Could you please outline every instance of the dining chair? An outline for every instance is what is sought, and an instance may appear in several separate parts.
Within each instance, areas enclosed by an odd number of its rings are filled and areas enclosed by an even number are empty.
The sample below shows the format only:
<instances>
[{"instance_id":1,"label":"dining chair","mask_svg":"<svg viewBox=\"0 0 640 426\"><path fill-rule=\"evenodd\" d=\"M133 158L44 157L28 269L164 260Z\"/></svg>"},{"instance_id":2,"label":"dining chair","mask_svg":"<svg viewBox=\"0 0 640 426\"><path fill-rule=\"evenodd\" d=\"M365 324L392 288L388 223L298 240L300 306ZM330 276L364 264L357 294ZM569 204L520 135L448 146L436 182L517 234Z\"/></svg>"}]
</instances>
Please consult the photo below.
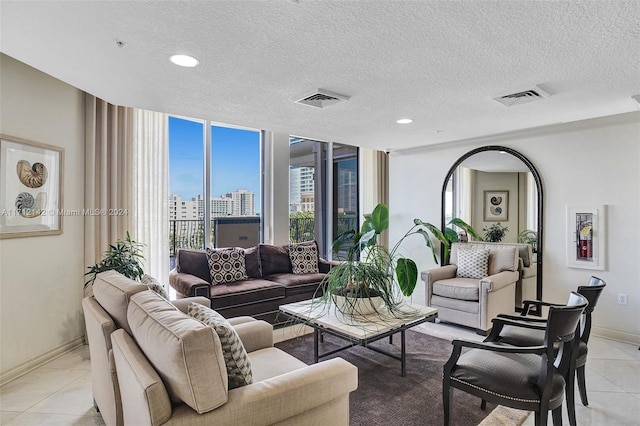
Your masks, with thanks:
<instances>
[{"instance_id":1,"label":"dining chair","mask_svg":"<svg viewBox=\"0 0 640 426\"><path fill-rule=\"evenodd\" d=\"M481 398L481 409L486 408L486 401L518 409L535 412L535 425L542 426L547 424L549 410L551 410L554 425L562 423L562 406L565 390L564 376L571 365L575 347L578 343L578 327L581 315L588 304L587 298L573 291L566 306L549 306L549 313L545 322L528 322L505 318L493 318L493 327L501 328L505 325L513 324L520 328L529 328L543 331L544 337L542 345L526 346L514 346L495 341L476 342L461 340L454 340L452 354L444 367L443 388L444 422L445 426L450 425L453 389L456 388ZM462 348L469 348L466 352L462 353Z\"/></svg>"}]
</instances>

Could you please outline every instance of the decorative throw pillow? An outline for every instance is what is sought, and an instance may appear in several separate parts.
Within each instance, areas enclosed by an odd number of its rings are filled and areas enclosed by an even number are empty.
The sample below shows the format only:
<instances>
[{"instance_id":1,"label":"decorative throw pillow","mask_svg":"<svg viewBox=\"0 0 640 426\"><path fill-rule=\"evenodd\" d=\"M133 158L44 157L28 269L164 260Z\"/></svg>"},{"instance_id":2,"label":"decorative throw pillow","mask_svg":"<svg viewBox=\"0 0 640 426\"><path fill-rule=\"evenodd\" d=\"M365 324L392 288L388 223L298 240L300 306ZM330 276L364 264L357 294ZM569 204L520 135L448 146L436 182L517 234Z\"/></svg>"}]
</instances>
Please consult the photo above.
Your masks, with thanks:
<instances>
[{"instance_id":1,"label":"decorative throw pillow","mask_svg":"<svg viewBox=\"0 0 640 426\"><path fill-rule=\"evenodd\" d=\"M144 274L141 280L141 284L146 284L149 288L151 290L158 294L165 299L169 300L169 296L166 291L164 287L155 278L148 275Z\"/></svg>"},{"instance_id":2,"label":"decorative throw pillow","mask_svg":"<svg viewBox=\"0 0 640 426\"><path fill-rule=\"evenodd\" d=\"M289 255L292 266L293 273L298 274L319 273L318 264L318 251L315 243L301 243L299 244L294 244L289 246Z\"/></svg>"},{"instance_id":3,"label":"decorative throw pillow","mask_svg":"<svg viewBox=\"0 0 640 426\"><path fill-rule=\"evenodd\" d=\"M196 319L213 328L218 335L220 340L228 376L228 389L232 389L252 383L252 375L251 364L246 351L236 331L224 317L215 311L203 305L192 302L188 304L188 315Z\"/></svg>"},{"instance_id":4,"label":"decorative throw pillow","mask_svg":"<svg viewBox=\"0 0 640 426\"><path fill-rule=\"evenodd\" d=\"M214 250L207 248L206 252L212 284L220 284L248 279L245 262L245 255L244 250L236 248Z\"/></svg>"},{"instance_id":5,"label":"decorative throw pillow","mask_svg":"<svg viewBox=\"0 0 640 426\"><path fill-rule=\"evenodd\" d=\"M489 255L490 251L485 249L472 249L458 248L457 253L457 276L463 278L473 278L480 279L487 276Z\"/></svg>"}]
</instances>

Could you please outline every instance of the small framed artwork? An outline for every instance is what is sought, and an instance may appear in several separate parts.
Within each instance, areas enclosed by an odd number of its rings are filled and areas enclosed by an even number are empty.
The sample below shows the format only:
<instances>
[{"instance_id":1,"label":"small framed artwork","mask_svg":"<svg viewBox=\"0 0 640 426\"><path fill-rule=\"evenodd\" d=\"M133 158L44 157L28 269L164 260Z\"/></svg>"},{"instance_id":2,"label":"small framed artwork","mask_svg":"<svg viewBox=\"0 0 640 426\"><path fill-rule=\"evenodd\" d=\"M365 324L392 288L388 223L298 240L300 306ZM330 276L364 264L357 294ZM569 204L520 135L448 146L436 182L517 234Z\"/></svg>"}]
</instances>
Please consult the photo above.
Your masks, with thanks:
<instances>
[{"instance_id":1,"label":"small framed artwork","mask_svg":"<svg viewBox=\"0 0 640 426\"><path fill-rule=\"evenodd\" d=\"M567 233L568 237L566 253L567 267L586 269L604 270L606 257L605 244L606 205L567 205Z\"/></svg>"},{"instance_id":2,"label":"small framed artwork","mask_svg":"<svg viewBox=\"0 0 640 426\"><path fill-rule=\"evenodd\" d=\"M0 134L0 238L10 238L62 234L62 215L63 149L53 146Z\"/></svg>"},{"instance_id":3,"label":"small framed artwork","mask_svg":"<svg viewBox=\"0 0 640 426\"><path fill-rule=\"evenodd\" d=\"M508 204L509 190L484 190L484 221L488 222L495 221L508 221Z\"/></svg>"}]
</instances>

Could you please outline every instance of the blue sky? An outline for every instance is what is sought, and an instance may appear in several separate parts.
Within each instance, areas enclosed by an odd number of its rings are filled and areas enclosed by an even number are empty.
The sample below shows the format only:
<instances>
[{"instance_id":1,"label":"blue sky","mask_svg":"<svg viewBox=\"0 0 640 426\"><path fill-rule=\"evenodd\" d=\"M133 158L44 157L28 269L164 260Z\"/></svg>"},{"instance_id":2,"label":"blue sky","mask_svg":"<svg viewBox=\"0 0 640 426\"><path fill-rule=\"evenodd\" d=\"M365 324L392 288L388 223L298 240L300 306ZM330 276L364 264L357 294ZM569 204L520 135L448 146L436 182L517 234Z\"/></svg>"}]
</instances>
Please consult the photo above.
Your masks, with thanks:
<instances>
[{"instance_id":1,"label":"blue sky","mask_svg":"<svg viewBox=\"0 0 640 426\"><path fill-rule=\"evenodd\" d=\"M240 189L246 189L256 193L255 204L257 211L260 205L260 132L254 131L212 126L211 173L212 179L211 196L217 196ZM175 117L169 117L169 194L179 194L183 199L189 199L203 193L203 171L204 167L203 134L203 123L183 119Z\"/></svg>"}]
</instances>

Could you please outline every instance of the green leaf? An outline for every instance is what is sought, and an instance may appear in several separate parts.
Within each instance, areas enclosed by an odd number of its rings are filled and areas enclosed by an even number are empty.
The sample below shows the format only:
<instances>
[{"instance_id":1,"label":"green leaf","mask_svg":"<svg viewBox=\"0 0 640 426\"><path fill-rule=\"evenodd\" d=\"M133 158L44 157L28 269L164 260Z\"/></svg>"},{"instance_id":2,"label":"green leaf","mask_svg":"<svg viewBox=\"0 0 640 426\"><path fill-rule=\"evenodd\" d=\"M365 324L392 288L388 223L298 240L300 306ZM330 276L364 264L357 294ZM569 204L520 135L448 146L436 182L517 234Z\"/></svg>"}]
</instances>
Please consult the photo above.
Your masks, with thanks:
<instances>
[{"instance_id":1,"label":"green leaf","mask_svg":"<svg viewBox=\"0 0 640 426\"><path fill-rule=\"evenodd\" d=\"M375 229L376 233L379 234L381 233L389 227L389 210L386 205L381 203L376 206L371 214L370 219L371 226Z\"/></svg>"},{"instance_id":2,"label":"green leaf","mask_svg":"<svg viewBox=\"0 0 640 426\"><path fill-rule=\"evenodd\" d=\"M470 236L477 240L482 240L482 238L474 229L474 228L463 220L459 218L453 218L449 223L449 225L453 225L458 227L462 229Z\"/></svg>"},{"instance_id":3,"label":"green leaf","mask_svg":"<svg viewBox=\"0 0 640 426\"><path fill-rule=\"evenodd\" d=\"M458 240L458 239L456 231L450 228L445 228L445 237L447 240L447 241L451 243L459 241Z\"/></svg>"},{"instance_id":4,"label":"green leaf","mask_svg":"<svg viewBox=\"0 0 640 426\"><path fill-rule=\"evenodd\" d=\"M433 257L435 263L438 264L435 247L433 245L430 234L425 230L423 229L418 229L416 232L421 235L422 235L428 248L430 248L432 253Z\"/></svg>"},{"instance_id":5,"label":"green leaf","mask_svg":"<svg viewBox=\"0 0 640 426\"><path fill-rule=\"evenodd\" d=\"M411 296L416 286L418 274L417 266L413 260L406 258L401 258L397 260L396 269L396 275L400 289L404 296Z\"/></svg>"}]
</instances>

